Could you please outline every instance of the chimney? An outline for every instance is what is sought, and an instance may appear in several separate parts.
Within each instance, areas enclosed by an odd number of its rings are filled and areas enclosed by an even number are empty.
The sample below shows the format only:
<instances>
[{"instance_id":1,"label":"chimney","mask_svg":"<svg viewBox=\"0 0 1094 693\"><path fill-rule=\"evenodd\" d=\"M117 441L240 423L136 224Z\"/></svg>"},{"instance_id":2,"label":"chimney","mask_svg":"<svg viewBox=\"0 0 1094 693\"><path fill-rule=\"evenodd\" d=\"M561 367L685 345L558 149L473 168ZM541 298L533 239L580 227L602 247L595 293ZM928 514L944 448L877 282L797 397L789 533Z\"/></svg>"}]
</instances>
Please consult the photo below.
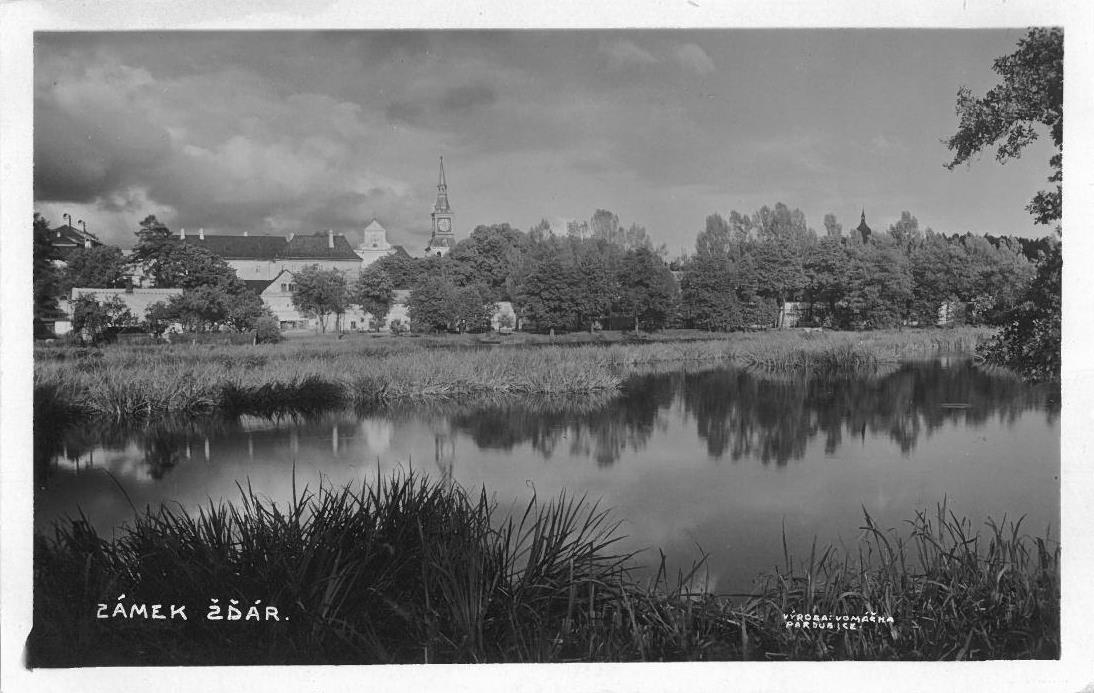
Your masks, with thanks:
<instances>
[{"instance_id":1,"label":"chimney","mask_svg":"<svg viewBox=\"0 0 1094 693\"><path fill-rule=\"evenodd\" d=\"M202 227L200 228L199 229L199 240L203 240L205 239L204 228Z\"/></svg>"},{"instance_id":2,"label":"chimney","mask_svg":"<svg viewBox=\"0 0 1094 693\"><path fill-rule=\"evenodd\" d=\"M334 235L332 229L328 229L328 248L333 250L334 246Z\"/></svg>"},{"instance_id":3,"label":"chimney","mask_svg":"<svg viewBox=\"0 0 1094 693\"><path fill-rule=\"evenodd\" d=\"M180 240L184 240L186 239L186 235L185 228L181 228L180 231Z\"/></svg>"},{"instance_id":4,"label":"chimney","mask_svg":"<svg viewBox=\"0 0 1094 693\"><path fill-rule=\"evenodd\" d=\"M247 237L249 233L248 231L244 231L243 234L244 237Z\"/></svg>"}]
</instances>

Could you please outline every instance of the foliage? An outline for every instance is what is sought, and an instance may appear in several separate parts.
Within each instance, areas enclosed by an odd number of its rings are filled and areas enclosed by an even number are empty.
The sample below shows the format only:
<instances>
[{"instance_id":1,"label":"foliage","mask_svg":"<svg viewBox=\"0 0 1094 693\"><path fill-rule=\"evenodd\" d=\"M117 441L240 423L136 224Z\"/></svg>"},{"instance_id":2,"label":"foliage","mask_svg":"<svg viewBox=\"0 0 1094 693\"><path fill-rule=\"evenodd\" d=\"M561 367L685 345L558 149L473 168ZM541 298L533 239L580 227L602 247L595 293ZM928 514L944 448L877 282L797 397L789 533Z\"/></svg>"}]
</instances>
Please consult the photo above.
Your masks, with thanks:
<instances>
[{"instance_id":1,"label":"foliage","mask_svg":"<svg viewBox=\"0 0 1094 693\"><path fill-rule=\"evenodd\" d=\"M591 302L586 281L590 277L572 263L565 263L558 257L552 256L535 264L533 269L522 283L518 300L523 305L524 315L538 331L545 332L552 330L575 330L591 326L588 321L591 316L599 315L599 311L591 310L585 306Z\"/></svg>"},{"instance_id":2,"label":"foliage","mask_svg":"<svg viewBox=\"0 0 1094 693\"><path fill-rule=\"evenodd\" d=\"M254 327L256 344L276 344L284 340L278 321L275 317L270 316L262 317L255 321Z\"/></svg>"},{"instance_id":3,"label":"foliage","mask_svg":"<svg viewBox=\"0 0 1094 693\"><path fill-rule=\"evenodd\" d=\"M376 323L381 323L389 312L394 300L394 285L387 272L375 263L363 269L349 290L348 301L352 304L359 306L361 310L371 315Z\"/></svg>"},{"instance_id":4,"label":"foliage","mask_svg":"<svg viewBox=\"0 0 1094 693\"><path fill-rule=\"evenodd\" d=\"M1007 315L1008 320L1002 330L980 353L986 361L1012 369L1035 381L1059 381L1061 364L1061 303L1062 243L1057 243L1038 266L1036 275L1022 302Z\"/></svg>"},{"instance_id":5,"label":"foliage","mask_svg":"<svg viewBox=\"0 0 1094 693\"><path fill-rule=\"evenodd\" d=\"M681 300L686 320L695 326L704 327L709 330L728 331L744 327L742 312L732 279L734 272L731 261L726 256L711 253L698 255L686 265L681 281Z\"/></svg>"},{"instance_id":6,"label":"foliage","mask_svg":"<svg viewBox=\"0 0 1094 693\"><path fill-rule=\"evenodd\" d=\"M448 255L453 267L453 280L460 286L479 284L485 285L494 301L511 300L513 287L509 277L514 274L519 274L527 238L524 234L506 223L490 226L477 226L467 238L459 242Z\"/></svg>"},{"instance_id":7,"label":"foliage","mask_svg":"<svg viewBox=\"0 0 1094 693\"><path fill-rule=\"evenodd\" d=\"M187 243L181 239L171 236L169 229L157 220L153 214L140 221L141 230L137 232L138 240L130 257L131 264L142 268L152 278L156 288L177 288L192 289L205 286L220 285L232 286L231 291L243 287L233 270L223 259L202 247Z\"/></svg>"},{"instance_id":8,"label":"foliage","mask_svg":"<svg viewBox=\"0 0 1094 693\"><path fill-rule=\"evenodd\" d=\"M116 295L101 303L92 295L82 295L73 302L73 331L85 341L96 343L113 341L120 330L126 327L135 326L138 322L122 299Z\"/></svg>"},{"instance_id":9,"label":"foliage","mask_svg":"<svg viewBox=\"0 0 1094 693\"><path fill-rule=\"evenodd\" d=\"M349 296L346 279L342 272L335 269L325 270L313 265L299 270L293 274L295 286L291 299L295 308L303 314L317 319L320 331L326 332L328 315L343 315L349 304Z\"/></svg>"},{"instance_id":10,"label":"foliage","mask_svg":"<svg viewBox=\"0 0 1094 693\"><path fill-rule=\"evenodd\" d=\"M1038 192L1027 208L1037 223L1052 224L1060 220L1062 209L1063 76L1063 31L1058 28L1032 28L1020 42L1016 51L995 61L993 69L1003 80L982 98L975 98L969 89L963 87L957 94L958 132L946 142L955 155L948 167L952 169L986 148L997 145L996 158L1001 162L1018 157L1026 146L1037 139L1039 127L1049 129L1056 152L1049 161L1052 172L1048 179L1056 189ZM983 356L990 362L1010 367L1035 379L1059 379L1060 358L1061 284L1062 244L1057 244L1041 260L1034 280L1018 303L998 340L984 350Z\"/></svg>"},{"instance_id":11,"label":"foliage","mask_svg":"<svg viewBox=\"0 0 1094 693\"><path fill-rule=\"evenodd\" d=\"M56 296L60 290L60 280L53 261L59 259L51 242L49 222L37 212L33 215L33 334L35 338L53 336L52 331L46 328L45 323L57 317L60 312Z\"/></svg>"},{"instance_id":12,"label":"foliage","mask_svg":"<svg viewBox=\"0 0 1094 693\"><path fill-rule=\"evenodd\" d=\"M1032 28L1019 42L1015 53L995 59L993 69L1004 81L977 99L967 87L961 87L957 96L958 130L946 143L955 156L946 166L951 169L968 161L983 149L997 145L996 158L1000 162L1019 157L1023 149L1038 138L1038 128L1047 128L1057 152L1049 161L1053 172L1048 181L1056 183L1056 191L1040 191L1027 208L1038 223L1052 224L1061 217L1063 109L1063 30L1058 28Z\"/></svg>"},{"instance_id":13,"label":"foliage","mask_svg":"<svg viewBox=\"0 0 1094 693\"><path fill-rule=\"evenodd\" d=\"M243 289L237 289L233 292L221 285L207 285L184 289L181 294L151 305L146 313L146 321L153 332L160 332L177 323L186 332L206 332L228 329L238 332L252 331L261 319L274 317L258 295Z\"/></svg>"},{"instance_id":14,"label":"foliage","mask_svg":"<svg viewBox=\"0 0 1094 693\"><path fill-rule=\"evenodd\" d=\"M762 582L758 593L736 601L692 586L705 557L673 583L660 571L647 585L632 576L633 554L619 551L619 523L596 504L564 494L543 504L534 496L512 515L500 518L486 488L472 495L456 484L404 472L359 486L295 491L287 506L279 507L246 487L237 502L212 504L192 512L165 505L147 509L111 538L101 537L86 519L55 526L54 537L35 540L35 623L28 644L29 666L218 664L635 661L748 659L986 659L1059 657L1060 551L1048 538L1024 538L1019 525L989 522L986 538L940 504L934 517L918 512L906 538L879 528L865 511L864 535L848 549L828 548L796 562L787 551L784 566ZM168 593L176 604L207 604L210 593L239 597L241 615L257 593L280 610L277 621L222 623L196 617L183 622L84 618L87 603L157 603ZM857 629L790 629L797 616L817 614L856 620Z\"/></svg>"},{"instance_id":15,"label":"foliage","mask_svg":"<svg viewBox=\"0 0 1094 693\"><path fill-rule=\"evenodd\" d=\"M411 291L408 302L408 309L412 331L417 332L431 332L448 330L451 320L450 308L457 290L451 283L439 277L431 277L420 283Z\"/></svg>"},{"instance_id":16,"label":"foliage","mask_svg":"<svg viewBox=\"0 0 1094 693\"><path fill-rule=\"evenodd\" d=\"M618 302L619 311L633 318L635 332L643 327L647 330L661 330L675 311L679 290L675 279L663 260L647 248L641 247L627 252L623 259L619 274L620 296Z\"/></svg>"},{"instance_id":17,"label":"foliage","mask_svg":"<svg viewBox=\"0 0 1094 693\"><path fill-rule=\"evenodd\" d=\"M381 257L369 266L385 273L390 280L394 289L401 290L410 289L419 282L423 261L412 257L405 253L394 253Z\"/></svg>"},{"instance_id":18,"label":"foliage","mask_svg":"<svg viewBox=\"0 0 1094 693\"><path fill-rule=\"evenodd\" d=\"M62 276L62 288L66 293L73 288L124 288L127 283L126 278L128 263L119 247L103 245L90 248L79 248L74 250L68 258Z\"/></svg>"}]
</instances>

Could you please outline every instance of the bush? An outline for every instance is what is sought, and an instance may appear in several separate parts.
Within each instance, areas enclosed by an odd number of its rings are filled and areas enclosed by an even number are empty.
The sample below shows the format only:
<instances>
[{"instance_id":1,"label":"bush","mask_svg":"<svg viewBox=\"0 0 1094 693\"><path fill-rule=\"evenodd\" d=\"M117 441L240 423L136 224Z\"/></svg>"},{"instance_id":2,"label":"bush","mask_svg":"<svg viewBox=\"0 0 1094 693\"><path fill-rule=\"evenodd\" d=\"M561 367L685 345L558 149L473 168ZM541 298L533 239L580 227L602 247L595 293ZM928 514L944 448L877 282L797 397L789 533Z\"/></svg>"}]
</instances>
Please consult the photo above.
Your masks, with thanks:
<instances>
[{"instance_id":1,"label":"bush","mask_svg":"<svg viewBox=\"0 0 1094 693\"><path fill-rule=\"evenodd\" d=\"M278 320L275 318L261 318L256 321L255 334L255 342L258 344L275 344L281 342L284 338L280 329Z\"/></svg>"}]
</instances>

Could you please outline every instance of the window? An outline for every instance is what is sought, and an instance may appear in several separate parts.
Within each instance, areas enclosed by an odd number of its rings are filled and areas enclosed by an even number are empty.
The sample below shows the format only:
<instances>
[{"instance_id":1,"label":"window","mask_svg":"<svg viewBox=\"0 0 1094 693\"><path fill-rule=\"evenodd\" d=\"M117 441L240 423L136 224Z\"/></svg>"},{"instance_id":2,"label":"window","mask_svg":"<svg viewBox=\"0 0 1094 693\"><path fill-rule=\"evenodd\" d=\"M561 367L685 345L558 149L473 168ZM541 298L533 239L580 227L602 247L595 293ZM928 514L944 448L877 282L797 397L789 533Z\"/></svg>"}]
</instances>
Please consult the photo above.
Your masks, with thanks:
<instances>
[{"instance_id":1,"label":"window","mask_svg":"<svg viewBox=\"0 0 1094 693\"><path fill-rule=\"evenodd\" d=\"M289 292L295 292L296 290L296 286L294 283L290 283L289 282L288 287Z\"/></svg>"},{"instance_id":2,"label":"window","mask_svg":"<svg viewBox=\"0 0 1094 693\"><path fill-rule=\"evenodd\" d=\"M282 294L283 293L287 292L287 284L283 283L280 286Z\"/></svg>"}]
</instances>

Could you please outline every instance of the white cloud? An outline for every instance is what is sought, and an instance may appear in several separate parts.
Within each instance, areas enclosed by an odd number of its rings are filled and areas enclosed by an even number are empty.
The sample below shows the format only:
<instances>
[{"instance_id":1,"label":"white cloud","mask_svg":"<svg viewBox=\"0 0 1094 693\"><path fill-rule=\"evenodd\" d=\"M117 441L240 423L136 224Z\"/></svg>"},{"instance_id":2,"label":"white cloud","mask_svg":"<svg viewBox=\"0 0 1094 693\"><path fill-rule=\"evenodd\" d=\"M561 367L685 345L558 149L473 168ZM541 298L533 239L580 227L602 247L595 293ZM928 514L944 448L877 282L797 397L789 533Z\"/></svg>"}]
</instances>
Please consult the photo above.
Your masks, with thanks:
<instances>
[{"instance_id":1,"label":"white cloud","mask_svg":"<svg viewBox=\"0 0 1094 693\"><path fill-rule=\"evenodd\" d=\"M628 40L617 40L601 43L599 51L607 57L609 66L614 69L629 67L655 64L659 62L658 58L633 42Z\"/></svg>"},{"instance_id":2,"label":"white cloud","mask_svg":"<svg viewBox=\"0 0 1094 693\"><path fill-rule=\"evenodd\" d=\"M700 75L709 74L715 70L715 65L707 53L700 47L692 42L678 47L675 52L675 57L678 63L683 67Z\"/></svg>"}]
</instances>

